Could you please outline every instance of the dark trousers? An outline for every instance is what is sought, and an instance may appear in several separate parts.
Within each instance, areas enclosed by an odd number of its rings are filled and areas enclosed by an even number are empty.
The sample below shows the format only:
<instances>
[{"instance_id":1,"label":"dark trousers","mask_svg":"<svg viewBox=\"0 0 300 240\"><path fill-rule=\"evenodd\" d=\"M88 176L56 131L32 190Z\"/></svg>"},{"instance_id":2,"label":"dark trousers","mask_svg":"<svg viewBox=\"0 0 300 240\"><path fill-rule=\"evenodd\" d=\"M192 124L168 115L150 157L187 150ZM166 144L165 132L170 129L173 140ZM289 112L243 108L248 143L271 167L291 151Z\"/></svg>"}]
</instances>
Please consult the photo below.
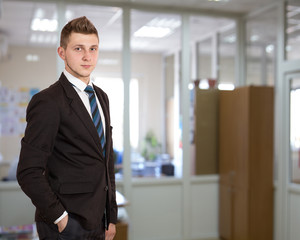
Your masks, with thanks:
<instances>
[{"instance_id":1,"label":"dark trousers","mask_svg":"<svg viewBox=\"0 0 300 240\"><path fill-rule=\"evenodd\" d=\"M61 233L59 233L58 228L54 223L49 225L44 222L36 222L37 230L39 237L39 239L44 240L105 240L105 232L104 225L101 223L97 229L91 230L89 231L82 228L78 221L69 215L67 226L65 228Z\"/></svg>"}]
</instances>

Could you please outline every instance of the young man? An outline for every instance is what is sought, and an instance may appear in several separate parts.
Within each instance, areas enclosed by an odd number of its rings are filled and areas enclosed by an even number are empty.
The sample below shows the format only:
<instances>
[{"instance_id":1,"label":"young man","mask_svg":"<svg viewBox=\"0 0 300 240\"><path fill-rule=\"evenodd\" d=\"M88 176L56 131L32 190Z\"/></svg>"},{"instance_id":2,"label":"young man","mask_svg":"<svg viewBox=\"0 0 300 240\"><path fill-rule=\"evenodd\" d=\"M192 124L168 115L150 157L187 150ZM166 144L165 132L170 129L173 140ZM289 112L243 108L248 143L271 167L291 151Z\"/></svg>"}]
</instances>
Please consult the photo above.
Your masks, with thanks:
<instances>
[{"instance_id":1,"label":"young man","mask_svg":"<svg viewBox=\"0 0 300 240\"><path fill-rule=\"evenodd\" d=\"M57 52L65 64L65 69L58 81L48 88L33 96L27 108L27 125L24 137L21 142L21 150L17 173L17 179L22 189L31 199L36 208L35 218L40 239L55 239L76 240L87 239L112 240L116 232L115 226L117 219L117 207L115 195L115 184L112 137L112 129L110 125L109 103L107 95L99 88L91 84L90 75L97 63L99 39L97 31L93 24L84 16L71 21L62 29L60 45Z\"/></svg>"}]
</instances>

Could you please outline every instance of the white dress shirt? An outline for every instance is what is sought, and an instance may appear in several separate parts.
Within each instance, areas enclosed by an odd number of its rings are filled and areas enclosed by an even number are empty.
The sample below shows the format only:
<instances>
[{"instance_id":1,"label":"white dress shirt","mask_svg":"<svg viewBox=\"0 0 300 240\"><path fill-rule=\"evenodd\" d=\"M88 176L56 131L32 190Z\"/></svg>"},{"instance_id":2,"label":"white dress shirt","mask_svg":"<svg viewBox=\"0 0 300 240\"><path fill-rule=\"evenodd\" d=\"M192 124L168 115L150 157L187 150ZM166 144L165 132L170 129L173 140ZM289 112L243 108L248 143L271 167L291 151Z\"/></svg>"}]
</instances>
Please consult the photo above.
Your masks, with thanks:
<instances>
[{"instance_id":1,"label":"white dress shirt","mask_svg":"<svg viewBox=\"0 0 300 240\"><path fill-rule=\"evenodd\" d=\"M68 72L67 72L65 68L64 73L66 77L73 86L76 91L81 99L92 119L92 115L90 106L89 97L88 93L84 91L87 85L81 80L75 77ZM106 128L104 115L101 105L97 96L95 92L95 94L97 103L97 105L99 109L102 122L103 126L104 134L105 137L105 132ZM92 80L90 80L88 85L89 85L93 87L92 82Z\"/></svg>"}]
</instances>

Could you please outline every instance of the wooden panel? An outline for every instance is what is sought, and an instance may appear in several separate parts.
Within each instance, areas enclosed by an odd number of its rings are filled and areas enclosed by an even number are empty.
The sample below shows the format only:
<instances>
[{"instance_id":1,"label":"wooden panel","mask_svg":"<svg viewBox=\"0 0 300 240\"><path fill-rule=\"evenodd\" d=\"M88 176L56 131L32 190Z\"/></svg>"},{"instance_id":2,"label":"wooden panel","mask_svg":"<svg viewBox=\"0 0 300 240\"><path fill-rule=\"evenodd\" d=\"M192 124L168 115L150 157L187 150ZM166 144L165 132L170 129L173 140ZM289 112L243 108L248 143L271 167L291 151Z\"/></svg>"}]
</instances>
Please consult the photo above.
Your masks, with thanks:
<instances>
[{"instance_id":1,"label":"wooden panel","mask_svg":"<svg viewBox=\"0 0 300 240\"><path fill-rule=\"evenodd\" d=\"M234 102L231 107L234 113L231 117L231 121L235 127L231 133L235 147L232 153L234 164L233 189L232 193L233 195L233 216L232 220L233 227L232 240L248 240L249 233L248 208L248 171L249 149L249 106L249 92L247 87L239 88L232 92L234 98Z\"/></svg>"},{"instance_id":2,"label":"wooden panel","mask_svg":"<svg viewBox=\"0 0 300 240\"><path fill-rule=\"evenodd\" d=\"M218 114L219 92L217 89L207 89L209 90L196 89L195 96L195 161L195 175L204 174L214 174L218 172Z\"/></svg>"},{"instance_id":3,"label":"wooden panel","mask_svg":"<svg viewBox=\"0 0 300 240\"><path fill-rule=\"evenodd\" d=\"M232 219L233 207L232 194L232 190L231 186L223 184L220 184L219 189L219 199L220 197L219 204L219 234L222 239L232 239L232 224L233 220Z\"/></svg>"},{"instance_id":4,"label":"wooden panel","mask_svg":"<svg viewBox=\"0 0 300 240\"><path fill-rule=\"evenodd\" d=\"M232 117L235 113L231 107L234 103L234 97L231 92L227 91L220 91L219 114L219 165L220 183L223 184L231 185L232 183L230 176L232 176L232 171L234 171L234 160L232 155L236 148L236 144L232 134L234 132L235 126L232 121Z\"/></svg>"},{"instance_id":5,"label":"wooden panel","mask_svg":"<svg viewBox=\"0 0 300 240\"><path fill-rule=\"evenodd\" d=\"M232 138L232 133L235 127L231 119L234 113L232 106L234 102L234 97L231 92L227 91L221 91L219 97L220 102L219 103L219 173L220 177L219 196L219 232L221 239L232 239L232 221L233 223L232 214L233 211L232 206L232 190L234 171L234 163L233 159L232 154L235 150L235 144L233 136Z\"/></svg>"},{"instance_id":6,"label":"wooden panel","mask_svg":"<svg viewBox=\"0 0 300 240\"><path fill-rule=\"evenodd\" d=\"M250 86L236 89L231 92L220 93L220 141L219 145L220 163L220 235L222 239L231 240L272 240L273 234L273 143L273 121L274 117L273 104L273 87L258 87ZM227 188L232 189L231 194L228 194Z\"/></svg>"},{"instance_id":7,"label":"wooden panel","mask_svg":"<svg viewBox=\"0 0 300 240\"><path fill-rule=\"evenodd\" d=\"M243 186L245 187L235 187L233 190L233 209L232 216L233 214L232 220L233 218L232 226L233 224L232 230L232 236L231 240L250 240L250 239L249 232L249 212L248 204L249 206L248 191L247 186ZM255 240L256 239L251 239L251 240Z\"/></svg>"},{"instance_id":8,"label":"wooden panel","mask_svg":"<svg viewBox=\"0 0 300 240\"><path fill-rule=\"evenodd\" d=\"M250 158L250 170L249 168L250 176L250 198L249 213L251 221L250 224L251 232L251 239L260 240L269 240L273 239L273 157L273 129L274 125L273 120L274 116L273 95L273 88L269 87L250 87L251 94L250 111L251 120L250 118L250 134L249 138L250 144L250 152L249 150Z\"/></svg>"}]
</instances>

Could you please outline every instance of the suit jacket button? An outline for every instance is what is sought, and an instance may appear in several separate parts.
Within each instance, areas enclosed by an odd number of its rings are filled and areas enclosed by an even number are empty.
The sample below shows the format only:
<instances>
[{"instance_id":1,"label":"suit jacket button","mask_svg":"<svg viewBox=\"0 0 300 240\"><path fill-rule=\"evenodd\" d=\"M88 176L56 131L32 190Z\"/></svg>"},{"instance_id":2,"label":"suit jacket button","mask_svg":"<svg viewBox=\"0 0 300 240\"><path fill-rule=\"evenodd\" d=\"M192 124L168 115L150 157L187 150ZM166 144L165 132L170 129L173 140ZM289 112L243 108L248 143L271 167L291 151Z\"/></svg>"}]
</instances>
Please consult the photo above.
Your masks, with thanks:
<instances>
[{"instance_id":1,"label":"suit jacket button","mask_svg":"<svg viewBox=\"0 0 300 240\"><path fill-rule=\"evenodd\" d=\"M105 186L104 190L107 191L108 191L108 186Z\"/></svg>"}]
</instances>

